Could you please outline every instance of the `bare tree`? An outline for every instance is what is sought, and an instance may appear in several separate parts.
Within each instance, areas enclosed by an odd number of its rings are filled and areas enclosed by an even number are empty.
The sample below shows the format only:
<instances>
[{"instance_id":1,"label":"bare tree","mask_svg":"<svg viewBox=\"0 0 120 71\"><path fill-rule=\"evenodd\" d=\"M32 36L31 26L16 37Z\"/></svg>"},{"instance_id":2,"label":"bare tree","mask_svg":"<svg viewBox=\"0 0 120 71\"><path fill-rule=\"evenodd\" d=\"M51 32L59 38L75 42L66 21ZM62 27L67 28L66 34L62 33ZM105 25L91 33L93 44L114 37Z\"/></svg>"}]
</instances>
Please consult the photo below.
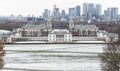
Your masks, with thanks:
<instances>
[{"instance_id":1,"label":"bare tree","mask_svg":"<svg viewBox=\"0 0 120 71\"><path fill-rule=\"evenodd\" d=\"M108 46L103 48L103 52L104 53L100 54L100 58L102 63L101 62L101 67L103 71L120 71L120 46L117 44L108 44L106 45Z\"/></svg>"},{"instance_id":2,"label":"bare tree","mask_svg":"<svg viewBox=\"0 0 120 71\"><path fill-rule=\"evenodd\" d=\"M4 64L2 57L3 56L5 52L3 48L4 48L3 44L4 45L1 41L0 43L0 68L3 68Z\"/></svg>"}]
</instances>

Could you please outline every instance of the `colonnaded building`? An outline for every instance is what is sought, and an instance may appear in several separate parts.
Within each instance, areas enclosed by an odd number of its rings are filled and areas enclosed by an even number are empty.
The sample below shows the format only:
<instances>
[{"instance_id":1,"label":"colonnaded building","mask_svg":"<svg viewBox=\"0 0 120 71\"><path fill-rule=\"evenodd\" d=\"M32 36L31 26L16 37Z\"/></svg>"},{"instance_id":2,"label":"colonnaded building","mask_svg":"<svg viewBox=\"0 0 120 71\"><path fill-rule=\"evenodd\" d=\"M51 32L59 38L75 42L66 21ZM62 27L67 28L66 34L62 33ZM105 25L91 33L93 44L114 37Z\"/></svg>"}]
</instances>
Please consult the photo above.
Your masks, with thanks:
<instances>
[{"instance_id":1,"label":"colonnaded building","mask_svg":"<svg viewBox=\"0 0 120 71\"><path fill-rule=\"evenodd\" d=\"M49 37L46 39L50 42L72 42L76 36L77 37L83 36L81 37L97 36L98 29L99 28L94 25L83 25L75 24L73 20L70 20L69 23L63 23L57 22L47 21L47 23L37 25L32 23L27 24L23 27L22 27L20 31L21 31L21 37Z\"/></svg>"},{"instance_id":2,"label":"colonnaded building","mask_svg":"<svg viewBox=\"0 0 120 71\"><path fill-rule=\"evenodd\" d=\"M2 40L4 42L11 43L16 41L17 39L17 41L36 40L43 41L47 43L48 42L56 43L57 42L63 42L61 43L70 42L78 41L89 40L100 40L104 41L103 40L109 43L110 42L117 42L119 38L118 34L113 33L109 33L103 30L99 30L95 25L87 24L88 25L82 24L77 24L73 22L75 21L71 20L68 22L59 22L47 21L46 23L38 24L33 23L29 23L24 26L20 28L15 29L11 32L5 33L4 32L0 34L0 40Z\"/></svg>"}]
</instances>

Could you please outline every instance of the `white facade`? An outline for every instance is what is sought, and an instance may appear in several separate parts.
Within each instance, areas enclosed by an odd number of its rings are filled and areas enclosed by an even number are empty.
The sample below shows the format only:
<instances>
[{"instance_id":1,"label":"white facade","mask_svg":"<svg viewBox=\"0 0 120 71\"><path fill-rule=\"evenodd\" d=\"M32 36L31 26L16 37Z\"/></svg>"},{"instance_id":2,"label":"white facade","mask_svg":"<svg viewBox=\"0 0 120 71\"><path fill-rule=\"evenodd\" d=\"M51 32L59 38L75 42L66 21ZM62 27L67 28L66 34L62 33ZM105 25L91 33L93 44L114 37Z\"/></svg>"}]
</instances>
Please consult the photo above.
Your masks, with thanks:
<instances>
[{"instance_id":1,"label":"white facade","mask_svg":"<svg viewBox=\"0 0 120 71\"><path fill-rule=\"evenodd\" d=\"M117 42L119 38L118 35L119 34L112 33L108 33L106 38L106 42Z\"/></svg>"},{"instance_id":2,"label":"white facade","mask_svg":"<svg viewBox=\"0 0 120 71\"><path fill-rule=\"evenodd\" d=\"M55 30L51 30L53 31L49 33L48 36L48 41L51 42L71 42L72 40L72 35L68 30L64 29L53 29Z\"/></svg>"},{"instance_id":3,"label":"white facade","mask_svg":"<svg viewBox=\"0 0 120 71\"><path fill-rule=\"evenodd\" d=\"M48 34L48 41L51 42L56 42L56 34Z\"/></svg>"},{"instance_id":4,"label":"white facade","mask_svg":"<svg viewBox=\"0 0 120 71\"><path fill-rule=\"evenodd\" d=\"M10 43L12 42L12 38L13 37L9 36L7 37L7 41L5 42Z\"/></svg>"},{"instance_id":5,"label":"white facade","mask_svg":"<svg viewBox=\"0 0 120 71\"><path fill-rule=\"evenodd\" d=\"M97 33L97 37L104 38L108 37L107 36L106 34L109 32L103 31L98 31Z\"/></svg>"},{"instance_id":6,"label":"white facade","mask_svg":"<svg viewBox=\"0 0 120 71\"><path fill-rule=\"evenodd\" d=\"M69 42L73 41L72 40L72 34L64 34L64 41Z\"/></svg>"},{"instance_id":7,"label":"white facade","mask_svg":"<svg viewBox=\"0 0 120 71\"><path fill-rule=\"evenodd\" d=\"M13 34L14 37L22 37L21 32L16 32L18 33Z\"/></svg>"},{"instance_id":8,"label":"white facade","mask_svg":"<svg viewBox=\"0 0 120 71\"><path fill-rule=\"evenodd\" d=\"M105 38L105 41L108 42L117 42L119 38L118 34L113 33L109 33L105 31L99 31L97 34L98 37L101 38Z\"/></svg>"}]
</instances>

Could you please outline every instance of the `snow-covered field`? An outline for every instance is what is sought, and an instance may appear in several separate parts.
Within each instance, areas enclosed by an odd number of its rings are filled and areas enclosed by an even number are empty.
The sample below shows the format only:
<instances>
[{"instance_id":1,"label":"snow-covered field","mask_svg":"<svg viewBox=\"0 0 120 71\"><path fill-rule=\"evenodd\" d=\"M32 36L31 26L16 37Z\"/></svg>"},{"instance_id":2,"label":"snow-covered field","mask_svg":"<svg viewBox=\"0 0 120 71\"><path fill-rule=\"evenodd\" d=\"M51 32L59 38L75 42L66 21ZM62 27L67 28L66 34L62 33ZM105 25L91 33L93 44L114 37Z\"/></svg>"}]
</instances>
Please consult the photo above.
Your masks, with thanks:
<instances>
[{"instance_id":1,"label":"snow-covered field","mask_svg":"<svg viewBox=\"0 0 120 71\"><path fill-rule=\"evenodd\" d=\"M99 52L100 54L102 51L102 47L106 47L106 45L104 44L46 44L28 44L30 45L25 44L21 45L22 44L16 44L11 45L5 45L6 54L3 59L5 63L4 68L2 71L31 71L38 70L45 71L43 70L56 71L56 70L63 71L69 71L67 70L76 71L101 71L100 65L100 61L98 57L97 57Z\"/></svg>"}]
</instances>

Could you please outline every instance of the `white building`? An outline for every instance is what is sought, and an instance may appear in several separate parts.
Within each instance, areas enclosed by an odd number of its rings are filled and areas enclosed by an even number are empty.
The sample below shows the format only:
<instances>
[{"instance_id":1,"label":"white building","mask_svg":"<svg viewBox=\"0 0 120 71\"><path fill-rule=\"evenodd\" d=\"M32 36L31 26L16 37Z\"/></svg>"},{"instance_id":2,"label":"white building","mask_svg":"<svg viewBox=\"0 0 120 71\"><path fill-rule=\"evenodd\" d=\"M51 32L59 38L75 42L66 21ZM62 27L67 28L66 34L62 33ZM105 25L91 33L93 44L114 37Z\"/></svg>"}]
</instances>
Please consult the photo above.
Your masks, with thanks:
<instances>
[{"instance_id":1,"label":"white building","mask_svg":"<svg viewBox=\"0 0 120 71\"><path fill-rule=\"evenodd\" d=\"M114 33L109 33L105 31L99 31L97 34L98 37L100 38L104 38L106 42L116 42L120 39L119 38L118 34Z\"/></svg>"},{"instance_id":2,"label":"white building","mask_svg":"<svg viewBox=\"0 0 120 71\"><path fill-rule=\"evenodd\" d=\"M28 24L21 28L22 30L21 29L22 35L22 36L31 37L36 37L41 36L43 31L48 31L47 28L47 26L43 24L37 25L32 24Z\"/></svg>"},{"instance_id":3,"label":"white building","mask_svg":"<svg viewBox=\"0 0 120 71\"><path fill-rule=\"evenodd\" d=\"M97 37L104 38L108 37L107 36L106 34L108 34L108 32L100 30L97 32Z\"/></svg>"},{"instance_id":4,"label":"white building","mask_svg":"<svg viewBox=\"0 0 120 71\"><path fill-rule=\"evenodd\" d=\"M48 36L48 41L51 42L56 42L56 34L53 33L49 33Z\"/></svg>"},{"instance_id":5,"label":"white building","mask_svg":"<svg viewBox=\"0 0 120 71\"><path fill-rule=\"evenodd\" d=\"M106 38L106 42L117 42L119 38L118 35L119 34L112 33L108 33Z\"/></svg>"},{"instance_id":6,"label":"white building","mask_svg":"<svg viewBox=\"0 0 120 71\"><path fill-rule=\"evenodd\" d=\"M72 40L72 34L66 29L55 29L51 31L48 35L48 41L51 42L71 42Z\"/></svg>"},{"instance_id":7,"label":"white building","mask_svg":"<svg viewBox=\"0 0 120 71\"><path fill-rule=\"evenodd\" d=\"M11 32L6 30L0 30L0 41L5 42L11 42L11 39L8 34L12 33Z\"/></svg>"},{"instance_id":8,"label":"white building","mask_svg":"<svg viewBox=\"0 0 120 71\"><path fill-rule=\"evenodd\" d=\"M99 29L97 29L99 28L94 25L76 25L72 28L73 30L72 31L79 33L76 35L83 36L96 36ZM74 33L73 35L75 35Z\"/></svg>"}]
</instances>

